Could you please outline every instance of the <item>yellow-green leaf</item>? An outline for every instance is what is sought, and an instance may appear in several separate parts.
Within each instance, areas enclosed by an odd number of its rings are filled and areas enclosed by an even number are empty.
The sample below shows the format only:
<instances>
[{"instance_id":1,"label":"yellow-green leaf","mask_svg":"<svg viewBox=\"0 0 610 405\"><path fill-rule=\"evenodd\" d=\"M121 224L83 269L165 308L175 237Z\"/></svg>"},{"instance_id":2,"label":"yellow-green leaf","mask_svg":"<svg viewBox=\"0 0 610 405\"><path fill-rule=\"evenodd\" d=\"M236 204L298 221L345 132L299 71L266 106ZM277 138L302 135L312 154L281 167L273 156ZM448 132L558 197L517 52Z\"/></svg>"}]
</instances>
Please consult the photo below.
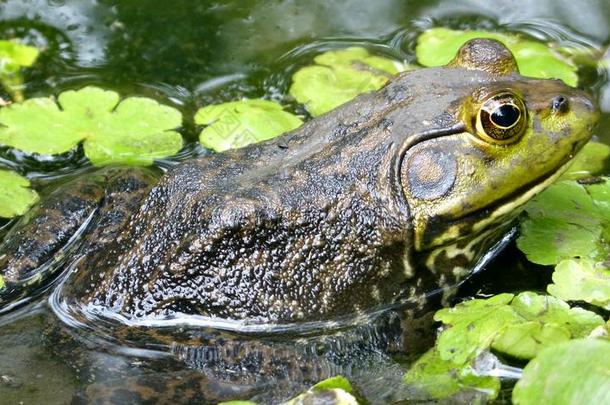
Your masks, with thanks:
<instances>
[{"instance_id":1,"label":"yellow-green leaf","mask_svg":"<svg viewBox=\"0 0 610 405\"><path fill-rule=\"evenodd\" d=\"M521 35L474 30L461 31L438 27L426 31L420 35L417 41L416 54L418 62L425 66L439 66L444 65L451 61L461 46L470 39L479 38L488 38L498 40L508 47L515 57L521 74L527 76L541 78L555 78L560 79L570 86L576 86L578 82L577 70L576 66L551 47L544 43L528 39Z\"/></svg>"},{"instance_id":2,"label":"yellow-green leaf","mask_svg":"<svg viewBox=\"0 0 610 405\"><path fill-rule=\"evenodd\" d=\"M0 170L0 190L3 190L0 194L0 217L5 218L9 218L22 215L34 204L38 201L38 197L37 193L29 188L30 184L28 179L19 175L15 172L4 170Z\"/></svg>"},{"instance_id":3,"label":"yellow-green leaf","mask_svg":"<svg viewBox=\"0 0 610 405\"><path fill-rule=\"evenodd\" d=\"M359 47L351 47L345 49L325 52L314 58L315 65L303 67L294 74L289 92L299 103L304 104L309 113L313 116L317 116L329 111L349 101L361 93L376 90L383 86L392 75L413 68L400 62L390 59L372 55L365 49Z\"/></svg>"},{"instance_id":4,"label":"yellow-green leaf","mask_svg":"<svg viewBox=\"0 0 610 405\"><path fill-rule=\"evenodd\" d=\"M303 121L298 117L283 110L282 106L276 102L264 100L242 100L214 105L209 105L198 110L195 116L195 123L206 126L201 132L199 136L200 143L204 146L218 152L234 148L239 148L254 143L270 139L301 126Z\"/></svg>"},{"instance_id":5,"label":"yellow-green leaf","mask_svg":"<svg viewBox=\"0 0 610 405\"><path fill-rule=\"evenodd\" d=\"M50 97L29 99L22 103L16 103L0 110L0 144L12 147L28 153L48 155L65 153L83 142L86 156L96 165L116 164L149 165L155 159L175 154L182 146L182 136L173 129L182 125L182 117L179 111L147 98L133 97L120 101L119 95L115 92L93 87L86 87L77 91L71 90L60 94L57 101Z\"/></svg>"}]
</instances>

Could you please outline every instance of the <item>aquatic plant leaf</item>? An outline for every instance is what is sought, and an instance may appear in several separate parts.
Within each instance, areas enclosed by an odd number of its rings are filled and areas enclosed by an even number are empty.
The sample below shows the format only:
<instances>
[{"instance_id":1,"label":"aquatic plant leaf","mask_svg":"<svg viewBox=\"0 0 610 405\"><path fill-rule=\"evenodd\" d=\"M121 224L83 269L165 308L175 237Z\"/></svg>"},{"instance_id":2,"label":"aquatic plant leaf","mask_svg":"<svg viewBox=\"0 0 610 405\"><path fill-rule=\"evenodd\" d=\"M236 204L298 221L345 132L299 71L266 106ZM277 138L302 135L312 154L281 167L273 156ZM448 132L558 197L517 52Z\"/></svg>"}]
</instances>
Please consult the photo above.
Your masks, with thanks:
<instances>
[{"instance_id":1,"label":"aquatic plant leaf","mask_svg":"<svg viewBox=\"0 0 610 405\"><path fill-rule=\"evenodd\" d=\"M509 325L518 323L522 320L508 304L513 300L514 294L500 294L487 299L475 299L461 303L452 308L442 309L435 313L434 319L450 326L442 332L437 341L437 346L441 359L452 362L459 365L464 364L473 359L483 351L491 346L493 341L503 329Z\"/></svg>"},{"instance_id":2,"label":"aquatic plant leaf","mask_svg":"<svg viewBox=\"0 0 610 405\"><path fill-rule=\"evenodd\" d=\"M610 342L602 339L579 339L552 346L545 349L524 368L522 377L517 383L513 391L512 397L513 403L522 405L537 404L610 404Z\"/></svg>"},{"instance_id":3,"label":"aquatic plant leaf","mask_svg":"<svg viewBox=\"0 0 610 405\"><path fill-rule=\"evenodd\" d=\"M289 92L299 103L303 104L309 113L313 116L317 116L329 111L349 101L360 94L378 89L384 85L390 77L400 72L414 68L400 62L370 54L365 48L357 47L351 47L345 49L325 52L314 58L314 65L303 67L294 74Z\"/></svg>"},{"instance_id":4,"label":"aquatic plant leaf","mask_svg":"<svg viewBox=\"0 0 610 405\"><path fill-rule=\"evenodd\" d=\"M353 388L350 382L344 377L339 375L324 380L319 382L312 387L313 391L314 390L341 389L350 394L353 392Z\"/></svg>"},{"instance_id":5,"label":"aquatic plant leaf","mask_svg":"<svg viewBox=\"0 0 610 405\"><path fill-rule=\"evenodd\" d=\"M502 294L486 299L476 299L459 304L455 307L438 311L433 319L441 321L450 327L442 331L437 341L437 347L441 358L457 365L464 365L486 350L492 349L510 356L523 359L533 358L543 348L570 339L586 337L596 328L604 325L603 318L589 311L579 308L572 308L566 303L554 297L541 295L531 292L523 292L516 296L509 294Z\"/></svg>"},{"instance_id":6,"label":"aquatic plant leaf","mask_svg":"<svg viewBox=\"0 0 610 405\"><path fill-rule=\"evenodd\" d=\"M175 154L182 146L182 136L173 130L181 125L182 119L180 112L171 107L162 105L153 100L139 97L128 98L120 102L118 93L94 87L86 87L76 91L70 90L59 95L57 102L51 98L36 98L13 104L0 110L0 144L10 146L28 153L50 155L64 153L72 149L82 142L86 156L96 165L117 164L147 165L152 163L154 159Z\"/></svg>"},{"instance_id":7,"label":"aquatic plant leaf","mask_svg":"<svg viewBox=\"0 0 610 405\"><path fill-rule=\"evenodd\" d=\"M30 184L28 179L19 175L15 172L4 170L0 170L0 190L3 190L0 194L0 217L5 218L10 218L24 214L30 207L38 201L38 197L37 193L29 188Z\"/></svg>"},{"instance_id":8,"label":"aquatic plant leaf","mask_svg":"<svg viewBox=\"0 0 610 405\"><path fill-rule=\"evenodd\" d=\"M252 100L244 100L206 106L198 110L195 116L195 124L206 125L199 135L200 143L204 146L218 152L234 148L239 148L249 144L267 140L299 127L303 123L300 118L283 110L281 105L272 101L256 99Z\"/></svg>"},{"instance_id":9,"label":"aquatic plant leaf","mask_svg":"<svg viewBox=\"0 0 610 405\"><path fill-rule=\"evenodd\" d=\"M13 41L0 40L0 82L5 89L9 92L15 101L19 102L23 100L23 96L21 92L23 85L23 78L21 74L21 68L32 66L39 54L39 50L34 47L26 45Z\"/></svg>"},{"instance_id":10,"label":"aquatic plant leaf","mask_svg":"<svg viewBox=\"0 0 610 405\"><path fill-rule=\"evenodd\" d=\"M521 359L530 359L536 356L541 349L567 340L586 337L596 328L605 324L603 318L592 312L579 308L572 308L566 303L557 298L538 294L531 292L523 292L516 296L512 301L510 305L522 319L520 323L509 325L501 330L493 340L491 346L493 350Z\"/></svg>"},{"instance_id":11,"label":"aquatic plant leaf","mask_svg":"<svg viewBox=\"0 0 610 405\"><path fill-rule=\"evenodd\" d=\"M296 405L312 403L320 403L338 405L357 405L358 401L353 395L353 388L351 384L345 377L338 375L319 382L312 387L307 391L292 399L284 403L284 405Z\"/></svg>"},{"instance_id":12,"label":"aquatic plant leaf","mask_svg":"<svg viewBox=\"0 0 610 405\"><path fill-rule=\"evenodd\" d=\"M610 160L610 146L608 145L597 142L588 142L582 149L573 160L570 166L560 178L560 180L573 180L585 178L600 174L608 171Z\"/></svg>"},{"instance_id":13,"label":"aquatic plant leaf","mask_svg":"<svg viewBox=\"0 0 610 405\"><path fill-rule=\"evenodd\" d=\"M610 311L610 269L601 263L596 263L595 261L583 259L570 259L561 261L556 267L555 271L552 276L553 284L547 285L547 291L553 295L567 301L584 301L603 308Z\"/></svg>"},{"instance_id":14,"label":"aquatic plant leaf","mask_svg":"<svg viewBox=\"0 0 610 405\"><path fill-rule=\"evenodd\" d=\"M447 360L444 360L436 348L432 348L416 361L405 375L405 382L424 390L431 396L436 399L446 399L465 391L475 391L488 400L496 399L501 386L499 378L495 377L478 375L470 363L459 365Z\"/></svg>"},{"instance_id":15,"label":"aquatic plant leaf","mask_svg":"<svg viewBox=\"0 0 610 405\"><path fill-rule=\"evenodd\" d=\"M430 29L421 34L417 39L416 54L418 62L425 66L439 66L444 65L451 61L459 48L470 39L479 38L488 38L500 41L512 52L516 59L521 75L540 78L555 78L560 79L570 86L576 86L578 82L577 69L573 64L546 44L532 40L527 39L520 35L514 34L507 34L485 31L468 30L468 31L455 30L440 27Z\"/></svg>"},{"instance_id":16,"label":"aquatic plant leaf","mask_svg":"<svg viewBox=\"0 0 610 405\"><path fill-rule=\"evenodd\" d=\"M521 235L517 241L517 246L525 253L529 260L535 263L549 265L555 264L564 259L575 257L593 257L599 254L601 247L599 243L602 232L602 225L605 220L598 206L592 199L586 187L573 181L563 181L555 184L533 199L526 205L525 210L528 216L521 224Z\"/></svg>"}]
</instances>

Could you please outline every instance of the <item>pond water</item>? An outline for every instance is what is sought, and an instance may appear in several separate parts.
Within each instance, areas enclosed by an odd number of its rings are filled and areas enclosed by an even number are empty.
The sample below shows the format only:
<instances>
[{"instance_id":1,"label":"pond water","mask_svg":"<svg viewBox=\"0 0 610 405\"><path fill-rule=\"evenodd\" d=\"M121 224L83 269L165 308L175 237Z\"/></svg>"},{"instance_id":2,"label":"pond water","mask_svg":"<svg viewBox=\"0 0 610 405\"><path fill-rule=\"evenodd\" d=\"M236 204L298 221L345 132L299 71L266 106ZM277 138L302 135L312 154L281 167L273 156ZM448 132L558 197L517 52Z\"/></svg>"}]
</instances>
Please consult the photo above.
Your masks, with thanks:
<instances>
[{"instance_id":1,"label":"pond water","mask_svg":"<svg viewBox=\"0 0 610 405\"><path fill-rule=\"evenodd\" d=\"M484 0L410 1L400 0L312 0L305 2L284 0L233 1L155 0L0 0L0 38L20 37L44 50L37 64L27 71L25 93L27 97L44 96L90 84L119 91L123 95L145 95L178 108L189 118L200 106L243 98L270 98L288 106L288 110L301 114L306 112L287 96L291 74L321 51L352 45L364 46L376 53L413 63L416 36L429 27L473 28L525 33L537 39L603 50L610 40L610 3L603 0L533 0L492 2ZM23 308L0 316L0 403L71 403L74 394L121 386L122 378L148 379L152 384L171 386L176 396L164 400L179 403L195 399L204 402L241 396L242 391L231 384L231 379L206 384L202 394L191 398L193 385L176 383L190 379L187 365L162 351L121 348L90 336L73 337L88 353L88 361L72 360L71 346L56 330L45 296ZM490 293L544 289L551 271L528 264L515 247L510 247L484 271L463 285L457 298ZM407 353L396 353L392 363L384 359L384 370L376 369L375 355L358 364L369 364L368 373L345 368L318 371L320 376L337 372L354 375L356 380L363 381L362 395L373 403L404 399L416 399L399 387L400 364L406 364L434 343L434 328L430 324ZM68 174L89 169L80 154L65 156L42 169L38 163L3 150L0 155L0 166L23 168L39 190L51 186ZM604 141L610 140L610 88L605 71L590 70L581 72L581 86L596 95L603 113L598 135ZM278 388L271 383L248 382L251 396L270 402L304 389L297 378L277 396L268 393ZM181 131L188 144L178 157L160 162L161 167L206 151L195 145L198 132L194 124L187 122ZM126 390L112 397L118 402L134 400ZM196 361L196 355L181 356L191 367ZM0 222L0 235L11 225ZM509 398L510 381L506 381L507 393L501 400Z\"/></svg>"}]
</instances>

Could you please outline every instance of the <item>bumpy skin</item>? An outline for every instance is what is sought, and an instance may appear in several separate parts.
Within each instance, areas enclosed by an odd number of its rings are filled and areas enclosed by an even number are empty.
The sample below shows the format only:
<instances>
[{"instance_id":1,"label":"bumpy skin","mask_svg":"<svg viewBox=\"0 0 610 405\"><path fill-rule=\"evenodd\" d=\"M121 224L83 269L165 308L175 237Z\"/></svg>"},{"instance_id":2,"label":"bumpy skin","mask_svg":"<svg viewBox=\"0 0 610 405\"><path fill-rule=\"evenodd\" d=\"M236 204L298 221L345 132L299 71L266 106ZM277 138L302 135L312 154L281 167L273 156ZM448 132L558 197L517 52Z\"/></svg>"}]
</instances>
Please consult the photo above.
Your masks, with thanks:
<instances>
[{"instance_id":1,"label":"bumpy skin","mask_svg":"<svg viewBox=\"0 0 610 405\"><path fill-rule=\"evenodd\" d=\"M165 319L172 316L193 315L254 323L275 324L337 319L420 295L455 278L454 263L466 269L489 244L487 240L459 254L436 251L434 258L445 266L419 266L413 259L414 250L424 250L458 239L458 251L465 249L468 235L480 233L487 218L501 224L506 219L503 211L484 211L485 207L513 198L556 171L591 135L566 126L544 133L539 116L549 109L556 94L566 94L573 106L591 115L592 106L586 97L557 82L525 79L517 74L511 54L497 42L477 39L465 46L451 68L422 69L400 75L378 92L367 94L274 140L186 162L172 168L149 190L150 179L139 184L130 198L124 196L113 201L108 189L101 208L86 232L85 242L57 299L63 306L85 313L96 312L133 321ZM548 143L536 143L537 138L525 137L528 144L519 150L491 145L476 139L467 106L476 104L480 93L509 87L524 95L534 118L530 124ZM11 243L4 257L4 274L14 274L17 257ZM532 158L521 150L546 145L555 145L558 152ZM541 160L524 169L526 174L509 175L510 167L535 160ZM30 228L25 227L20 239L36 238ZM43 213L54 226L54 207ZM436 176L429 176L428 165L435 165ZM113 183L120 184L122 176L116 176ZM463 215L467 226L458 226Z\"/></svg>"}]
</instances>

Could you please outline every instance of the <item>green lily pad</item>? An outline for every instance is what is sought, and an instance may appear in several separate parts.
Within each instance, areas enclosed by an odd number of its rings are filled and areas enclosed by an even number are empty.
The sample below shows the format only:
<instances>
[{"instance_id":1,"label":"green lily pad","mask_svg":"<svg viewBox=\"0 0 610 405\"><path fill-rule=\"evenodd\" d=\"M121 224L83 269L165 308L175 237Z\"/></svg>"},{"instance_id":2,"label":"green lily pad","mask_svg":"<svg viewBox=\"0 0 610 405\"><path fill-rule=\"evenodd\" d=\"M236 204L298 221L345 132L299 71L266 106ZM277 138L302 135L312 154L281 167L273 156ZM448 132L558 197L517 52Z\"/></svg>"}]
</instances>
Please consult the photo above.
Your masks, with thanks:
<instances>
[{"instance_id":1,"label":"green lily pad","mask_svg":"<svg viewBox=\"0 0 610 405\"><path fill-rule=\"evenodd\" d=\"M595 176L608 171L610 160L610 146L608 145L597 142L588 142L582 149L573 160L570 166L560 178L560 180L575 180Z\"/></svg>"},{"instance_id":2,"label":"green lily pad","mask_svg":"<svg viewBox=\"0 0 610 405\"><path fill-rule=\"evenodd\" d=\"M29 180L11 171L4 170L0 170L0 187L3 191L0 194L0 217L5 218L11 218L17 216L22 215L28 211L30 207L38 201L38 197L37 193L29 188L30 184Z\"/></svg>"},{"instance_id":3,"label":"green lily pad","mask_svg":"<svg viewBox=\"0 0 610 405\"><path fill-rule=\"evenodd\" d=\"M610 271L609 267L610 251L610 184L607 178L599 178L600 183L583 185L573 181L566 181L555 184L537 197L525 207L528 217L522 223L521 235L516 244L531 261L542 264L557 264L553 277L553 283L547 287L549 293L564 300L573 301L584 301L610 310Z\"/></svg>"},{"instance_id":4,"label":"green lily pad","mask_svg":"<svg viewBox=\"0 0 610 405\"><path fill-rule=\"evenodd\" d=\"M479 38L488 38L497 40L505 44L515 57L521 74L527 76L541 78L555 78L560 79L570 86L576 86L578 82L577 69L571 62L566 60L563 56L544 43L527 39L520 35L470 30L466 31L454 30L440 27L427 30L418 37L416 49L417 62L425 66L439 66L444 65L451 61L461 46L470 39Z\"/></svg>"},{"instance_id":5,"label":"green lily pad","mask_svg":"<svg viewBox=\"0 0 610 405\"><path fill-rule=\"evenodd\" d=\"M579 308L572 308L566 303L554 297L541 295L531 292L523 292L515 297L510 305L522 319L519 323L508 325L499 332L492 342L491 349L521 359L530 359L536 356L541 349L567 340L586 337L596 328L604 325L604 320L598 314Z\"/></svg>"},{"instance_id":6,"label":"green lily pad","mask_svg":"<svg viewBox=\"0 0 610 405\"><path fill-rule=\"evenodd\" d=\"M603 308L610 311L610 269L601 263L597 263L591 260L581 259L582 260L571 259L561 261L557 266L552 276L553 282L547 288L548 292L553 295L567 301L584 301Z\"/></svg>"},{"instance_id":7,"label":"green lily pad","mask_svg":"<svg viewBox=\"0 0 610 405\"><path fill-rule=\"evenodd\" d=\"M451 326L442 332L437 341L437 346L441 359L446 360L458 365L466 364L484 351L490 349L518 358L527 359L533 358L542 348L570 339L585 337L596 328L604 325L604 320L598 315L580 308L570 308L568 304L554 297L544 296L531 292L523 292L515 297L511 294L502 294L486 299L477 299L465 302L454 307L438 311L433 318Z\"/></svg>"},{"instance_id":8,"label":"green lily pad","mask_svg":"<svg viewBox=\"0 0 610 405\"><path fill-rule=\"evenodd\" d=\"M500 379L496 377L479 375L473 368L471 364L457 365L453 362L442 359L440 353L436 348L432 348L416 361L405 375L405 382L424 390L435 399L447 399L459 393L463 394L466 391L474 391L487 400L495 399L498 395L501 387Z\"/></svg>"},{"instance_id":9,"label":"green lily pad","mask_svg":"<svg viewBox=\"0 0 610 405\"><path fill-rule=\"evenodd\" d=\"M450 326L442 332L437 341L437 346L441 359L460 365L465 364L490 347L495 337L508 325L517 323L522 320L515 311L509 305L513 298L514 294L500 294L487 299L477 299L464 302L454 307L440 310L435 314L434 319Z\"/></svg>"},{"instance_id":10,"label":"green lily pad","mask_svg":"<svg viewBox=\"0 0 610 405\"><path fill-rule=\"evenodd\" d=\"M567 342L550 347L544 350L524 368L523 375L514 388L512 396L513 403L522 405L537 404L610 404L610 342L600 339L585 339Z\"/></svg>"},{"instance_id":11,"label":"green lily pad","mask_svg":"<svg viewBox=\"0 0 610 405\"><path fill-rule=\"evenodd\" d=\"M199 135L200 143L206 147L218 152L234 148L239 148L249 144L267 140L299 127L303 123L300 118L283 110L282 106L276 102L265 100L244 100L207 106L198 110L195 116L195 124L206 125Z\"/></svg>"},{"instance_id":12,"label":"green lily pad","mask_svg":"<svg viewBox=\"0 0 610 405\"><path fill-rule=\"evenodd\" d=\"M335 108L363 93L381 88L388 80L392 76L400 72L414 68L400 62L370 54L365 48L357 47L351 47L345 49L325 52L314 58L315 65L303 67L294 74L289 92L299 103L304 104L308 112L313 116L318 116Z\"/></svg>"},{"instance_id":13,"label":"green lily pad","mask_svg":"<svg viewBox=\"0 0 610 405\"><path fill-rule=\"evenodd\" d=\"M64 153L74 148L82 141L86 156L96 165L116 164L149 165L155 159L175 154L182 146L182 135L172 130L182 125L181 113L171 107L162 105L151 99L136 97L128 98L120 102L118 93L94 87L86 87L77 91L67 91L59 95L57 102L51 98L35 98L11 105L0 110L0 143L30 153L48 155Z\"/></svg>"},{"instance_id":14,"label":"green lily pad","mask_svg":"<svg viewBox=\"0 0 610 405\"><path fill-rule=\"evenodd\" d=\"M0 40L0 82L12 96L15 101L19 102L23 100L23 96L21 92L23 85L23 78L21 74L21 68L32 66L39 54L39 50L37 48L22 44L12 41Z\"/></svg>"},{"instance_id":15,"label":"green lily pad","mask_svg":"<svg viewBox=\"0 0 610 405\"><path fill-rule=\"evenodd\" d=\"M576 257L596 257L602 249L600 243L605 219L597 204L593 201L588 191L588 187L573 181L565 181L554 184L526 205L525 210L529 217L521 223L521 235L517 241L517 246L525 253L529 260L535 263L548 265L555 264L564 259Z\"/></svg>"}]
</instances>

